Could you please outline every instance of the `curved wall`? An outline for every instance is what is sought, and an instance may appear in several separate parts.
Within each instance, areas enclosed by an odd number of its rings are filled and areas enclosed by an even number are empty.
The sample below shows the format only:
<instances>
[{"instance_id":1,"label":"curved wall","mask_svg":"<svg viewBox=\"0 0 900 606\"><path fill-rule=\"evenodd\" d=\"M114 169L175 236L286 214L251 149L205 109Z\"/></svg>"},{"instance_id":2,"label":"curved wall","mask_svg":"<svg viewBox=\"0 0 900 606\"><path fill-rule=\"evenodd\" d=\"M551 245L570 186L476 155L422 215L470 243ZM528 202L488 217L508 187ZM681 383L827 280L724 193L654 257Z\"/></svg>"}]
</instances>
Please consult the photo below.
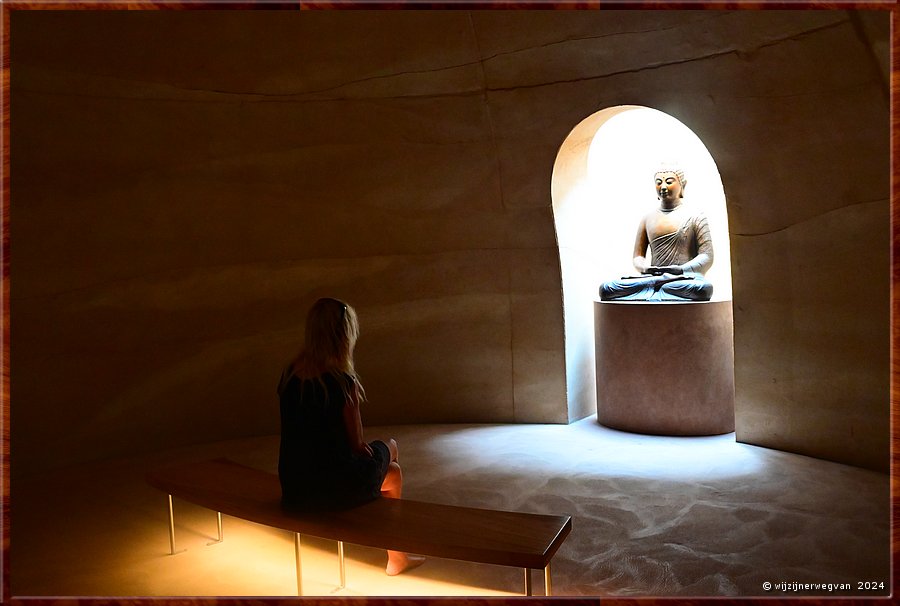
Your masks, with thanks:
<instances>
[{"instance_id":1,"label":"curved wall","mask_svg":"<svg viewBox=\"0 0 900 606\"><path fill-rule=\"evenodd\" d=\"M631 104L659 108L690 127L711 150L728 190L734 290L738 437L758 443L866 464L881 462L887 453L888 139L886 75L887 14L834 11L302 11L10 11L11 145L11 409L13 474L174 446L278 431L274 390L281 365L298 347L305 307L321 294L344 297L358 308L363 325L357 363L371 398L364 412L367 423L444 422L567 422L585 411L568 410L560 271L551 210L550 177L556 152L574 124L603 107ZM863 274L853 291L839 287Z\"/></svg>"}]
</instances>

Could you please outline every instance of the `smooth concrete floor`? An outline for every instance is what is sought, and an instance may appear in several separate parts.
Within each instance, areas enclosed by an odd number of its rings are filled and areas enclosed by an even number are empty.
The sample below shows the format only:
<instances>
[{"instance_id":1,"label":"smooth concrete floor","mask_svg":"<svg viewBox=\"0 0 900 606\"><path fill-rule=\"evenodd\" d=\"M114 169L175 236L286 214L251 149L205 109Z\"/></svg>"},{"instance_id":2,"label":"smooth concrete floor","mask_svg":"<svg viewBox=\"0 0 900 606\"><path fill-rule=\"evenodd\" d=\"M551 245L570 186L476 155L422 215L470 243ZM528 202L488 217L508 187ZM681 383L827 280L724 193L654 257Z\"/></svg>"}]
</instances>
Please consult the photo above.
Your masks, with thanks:
<instances>
[{"instance_id":1,"label":"smooth concrete floor","mask_svg":"<svg viewBox=\"0 0 900 606\"><path fill-rule=\"evenodd\" d=\"M890 592L889 475L797 455L736 443L733 434L699 438L671 438L624 433L605 428L590 418L568 425L427 425L366 428L366 439L394 437L399 440L407 498L478 507L572 515L574 529L552 562L553 595L612 596L883 596ZM275 471L279 440L273 436L207 444L126 460L101 462L32 477L16 478L14 463L11 490L10 586L13 596L265 596L297 595L292 534L224 516L224 541L218 544L215 513L175 499L177 554L169 555L166 496L143 483L144 471L169 462L226 456L247 465ZM304 594L334 596L514 595L523 591L523 570L431 558L420 568L395 578L383 575L384 551L347 544L347 587L338 590L336 543L305 537L302 548ZM799 587L793 583L848 584L849 589ZM542 574L534 573L535 593L543 592ZM764 588L764 583L789 583L789 590ZM860 589L859 583L875 583L875 589Z\"/></svg>"}]
</instances>

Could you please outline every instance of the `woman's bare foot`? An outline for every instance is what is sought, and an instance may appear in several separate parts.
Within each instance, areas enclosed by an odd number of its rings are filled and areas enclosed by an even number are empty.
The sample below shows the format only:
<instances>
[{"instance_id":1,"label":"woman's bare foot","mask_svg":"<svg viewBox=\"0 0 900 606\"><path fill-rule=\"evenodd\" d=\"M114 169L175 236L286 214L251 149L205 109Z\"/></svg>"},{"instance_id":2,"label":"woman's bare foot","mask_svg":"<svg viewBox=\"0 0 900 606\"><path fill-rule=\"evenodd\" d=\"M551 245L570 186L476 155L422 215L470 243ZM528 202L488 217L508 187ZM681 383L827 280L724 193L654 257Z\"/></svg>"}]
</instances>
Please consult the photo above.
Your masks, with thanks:
<instances>
[{"instance_id":1,"label":"woman's bare foot","mask_svg":"<svg viewBox=\"0 0 900 606\"><path fill-rule=\"evenodd\" d=\"M388 551L388 561L385 573L389 576L396 576L406 571L411 570L423 564L425 560L425 556L415 555L410 555L403 552Z\"/></svg>"}]
</instances>

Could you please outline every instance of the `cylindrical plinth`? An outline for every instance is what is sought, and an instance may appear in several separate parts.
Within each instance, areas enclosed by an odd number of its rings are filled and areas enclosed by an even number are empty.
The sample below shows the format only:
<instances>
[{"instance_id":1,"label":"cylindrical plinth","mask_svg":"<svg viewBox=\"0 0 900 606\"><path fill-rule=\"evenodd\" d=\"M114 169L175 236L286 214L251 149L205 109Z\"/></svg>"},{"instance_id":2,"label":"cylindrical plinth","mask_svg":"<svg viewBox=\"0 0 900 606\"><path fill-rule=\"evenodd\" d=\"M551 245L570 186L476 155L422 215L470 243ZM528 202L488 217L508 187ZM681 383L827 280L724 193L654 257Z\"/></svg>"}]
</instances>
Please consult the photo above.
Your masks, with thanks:
<instances>
[{"instance_id":1,"label":"cylindrical plinth","mask_svg":"<svg viewBox=\"0 0 900 606\"><path fill-rule=\"evenodd\" d=\"M667 435L713 435L734 431L734 389L733 318L731 301L682 303L618 302L595 301L595 331L598 421L601 425L632 432Z\"/></svg>"}]
</instances>

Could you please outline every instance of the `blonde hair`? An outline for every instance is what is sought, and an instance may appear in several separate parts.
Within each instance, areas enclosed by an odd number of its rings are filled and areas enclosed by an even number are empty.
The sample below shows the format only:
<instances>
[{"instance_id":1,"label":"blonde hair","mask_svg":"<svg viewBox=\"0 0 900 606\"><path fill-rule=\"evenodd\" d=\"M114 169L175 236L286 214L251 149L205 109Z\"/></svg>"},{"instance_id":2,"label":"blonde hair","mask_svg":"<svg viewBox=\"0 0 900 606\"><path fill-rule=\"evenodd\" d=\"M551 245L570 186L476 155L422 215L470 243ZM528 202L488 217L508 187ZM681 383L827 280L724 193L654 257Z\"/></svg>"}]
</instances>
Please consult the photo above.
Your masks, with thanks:
<instances>
[{"instance_id":1,"label":"blonde hair","mask_svg":"<svg viewBox=\"0 0 900 606\"><path fill-rule=\"evenodd\" d=\"M354 370L353 353L359 334L357 314L351 306L342 301L331 298L321 298L314 303L307 314L303 349L294 360L293 367L295 374L302 379L316 379L324 385L323 379L326 374L335 378L346 398L359 402L365 400L365 393Z\"/></svg>"}]
</instances>

